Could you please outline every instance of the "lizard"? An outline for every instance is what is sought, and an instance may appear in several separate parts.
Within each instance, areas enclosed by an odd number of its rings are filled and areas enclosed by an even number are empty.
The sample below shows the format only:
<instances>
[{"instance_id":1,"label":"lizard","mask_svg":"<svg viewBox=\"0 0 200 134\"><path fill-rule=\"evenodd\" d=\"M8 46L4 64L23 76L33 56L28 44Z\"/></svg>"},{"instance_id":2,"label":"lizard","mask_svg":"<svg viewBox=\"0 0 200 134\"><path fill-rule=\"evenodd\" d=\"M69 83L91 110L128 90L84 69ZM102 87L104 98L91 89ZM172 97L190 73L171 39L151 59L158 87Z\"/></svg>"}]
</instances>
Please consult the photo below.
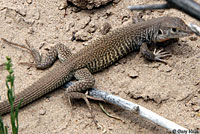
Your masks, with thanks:
<instances>
[{"instance_id":1,"label":"lizard","mask_svg":"<svg viewBox=\"0 0 200 134\"><path fill-rule=\"evenodd\" d=\"M88 97L85 93L88 89L93 87L95 83L95 79L92 74L93 73L100 71L110 66L117 61L123 57L136 50L139 50L144 57L149 60L155 61L159 61L164 62L163 58L164 58L170 54L162 50L158 50L151 51L147 48L153 43L160 43L171 40L192 35L193 34L191 30L181 18L175 17L164 16L164 17L155 18L142 22L135 24L132 23L121 27L114 30L93 40L85 47L76 53L72 54L68 47L63 44L59 43L57 44L49 50L45 58L42 58L37 50L25 47L24 48L28 49L34 58L35 62L36 69L45 69L50 67L54 63L57 58L62 62L50 70L47 74L40 78L21 92L15 95L15 99L14 106L16 107L19 103L22 98L21 108L26 105L48 93L60 87L65 83L69 81L74 77L77 81L75 82L67 88L64 93L68 99L71 107L71 98L84 99L93 117L92 110L89 102ZM6 101L0 102L0 114L2 115L8 113L10 110L10 106L7 99ZM8 44L19 46L18 44L10 42L3 38L1 39Z\"/></svg>"}]
</instances>

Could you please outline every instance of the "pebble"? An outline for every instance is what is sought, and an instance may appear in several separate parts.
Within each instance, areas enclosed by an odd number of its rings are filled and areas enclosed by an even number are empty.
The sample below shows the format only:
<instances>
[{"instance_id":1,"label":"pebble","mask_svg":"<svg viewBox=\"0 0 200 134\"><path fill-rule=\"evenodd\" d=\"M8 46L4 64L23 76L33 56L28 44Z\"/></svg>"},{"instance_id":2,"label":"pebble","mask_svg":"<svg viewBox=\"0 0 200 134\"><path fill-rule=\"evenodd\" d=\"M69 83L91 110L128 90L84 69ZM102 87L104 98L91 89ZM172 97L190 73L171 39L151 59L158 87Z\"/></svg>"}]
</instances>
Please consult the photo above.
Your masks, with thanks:
<instances>
[{"instance_id":1,"label":"pebble","mask_svg":"<svg viewBox=\"0 0 200 134\"><path fill-rule=\"evenodd\" d=\"M160 71L167 72L171 72L172 70L172 68L170 66L166 65L161 65L159 68Z\"/></svg>"},{"instance_id":2,"label":"pebble","mask_svg":"<svg viewBox=\"0 0 200 134\"><path fill-rule=\"evenodd\" d=\"M46 110L42 109L39 111L39 115L45 115L46 114Z\"/></svg>"},{"instance_id":3,"label":"pebble","mask_svg":"<svg viewBox=\"0 0 200 134\"><path fill-rule=\"evenodd\" d=\"M89 16L87 16L85 17L79 21L79 24L82 26L79 28L83 29L90 23L91 19L91 17Z\"/></svg>"},{"instance_id":4,"label":"pebble","mask_svg":"<svg viewBox=\"0 0 200 134\"><path fill-rule=\"evenodd\" d=\"M134 78L133 79L138 77L139 75L137 71L133 70L129 69L131 70L128 70L128 75L130 78Z\"/></svg>"},{"instance_id":5,"label":"pebble","mask_svg":"<svg viewBox=\"0 0 200 134\"><path fill-rule=\"evenodd\" d=\"M92 39L92 38L89 33L85 32L81 30L82 31L77 31L79 32L75 33L75 37L76 41L87 41L91 39Z\"/></svg>"},{"instance_id":6,"label":"pebble","mask_svg":"<svg viewBox=\"0 0 200 134\"><path fill-rule=\"evenodd\" d=\"M195 37L192 36L188 38L192 41L195 41L199 38Z\"/></svg>"},{"instance_id":7,"label":"pebble","mask_svg":"<svg viewBox=\"0 0 200 134\"><path fill-rule=\"evenodd\" d=\"M101 31L102 35L106 35L110 30L111 29L111 25L109 23L105 22L102 27L100 33Z\"/></svg>"},{"instance_id":8,"label":"pebble","mask_svg":"<svg viewBox=\"0 0 200 134\"><path fill-rule=\"evenodd\" d=\"M29 4L32 4L32 0L27 0L25 1Z\"/></svg>"},{"instance_id":9,"label":"pebble","mask_svg":"<svg viewBox=\"0 0 200 134\"><path fill-rule=\"evenodd\" d=\"M94 33L96 31L97 27L94 25L90 25L88 28L87 32L90 33Z\"/></svg>"}]
</instances>

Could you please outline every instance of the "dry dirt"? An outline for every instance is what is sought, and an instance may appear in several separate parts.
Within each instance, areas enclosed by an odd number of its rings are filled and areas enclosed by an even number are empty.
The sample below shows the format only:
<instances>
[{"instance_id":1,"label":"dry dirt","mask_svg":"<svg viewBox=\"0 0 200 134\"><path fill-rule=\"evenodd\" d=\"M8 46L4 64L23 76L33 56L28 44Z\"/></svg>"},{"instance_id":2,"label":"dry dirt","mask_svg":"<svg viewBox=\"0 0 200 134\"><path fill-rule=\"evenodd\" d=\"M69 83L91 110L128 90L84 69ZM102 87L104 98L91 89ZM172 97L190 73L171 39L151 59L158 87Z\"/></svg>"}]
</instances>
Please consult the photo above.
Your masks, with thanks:
<instances>
[{"instance_id":1,"label":"dry dirt","mask_svg":"<svg viewBox=\"0 0 200 134\"><path fill-rule=\"evenodd\" d=\"M156 62L150 62L145 60L136 52L124 58L114 65L107 69L94 75L96 80L95 87L117 95L132 102L137 103L186 128L195 130L200 129L199 123L200 121L200 89L200 46L198 37L194 36L183 38L177 43L164 47L173 55L168 60L168 65ZM0 37L21 44L25 44L25 40L28 40L32 46L42 52L46 52L46 49L60 42L68 46L74 53L81 49L86 45L88 41L101 35L101 29L105 22L110 23L113 29L124 25L129 22L140 13L144 19L148 19L167 15L180 17L187 22L192 22L200 25L198 21L176 10L166 10L139 12L132 12L127 9L128 5L159 3L161 1L145 0L123 0L116 4L110 3L106 6L91 10L80 10L70 5L66 10L61 10L66 0L42 0L38 1L30 0L0 0ZM97 129L90 117L87 106L83 100L75 100L73 104L75 108L73 112L74 116L70 117L70 110L69 105L65 103L63 96L64 91L59 89L54 92L48 94L20 110L19 115L19 134L53 134L92 133L125 134L134 133L163 134L168 132L166 130L136 115L109 104L103 104L106 110L112 114L122 119L122 121L107 117L101 110L96 101L91 101L95 116L102 128L103 129ZM17 63L22 62L33 62L32 57L25 51L11 47L0 41L0 63L5 62L5 57L9 56L13 59L15 77L15 87L16 93L20 92L26 87L48 72L48 70L44 71L38 70L33 67L22 66ZM1 71L0 80L0 94L3 101L6 97L5 79L7 71ZM9 125L9 114L3 117L5 124ZM133 78L128 76L133 74Z\"/></svg>"}]
</instances>

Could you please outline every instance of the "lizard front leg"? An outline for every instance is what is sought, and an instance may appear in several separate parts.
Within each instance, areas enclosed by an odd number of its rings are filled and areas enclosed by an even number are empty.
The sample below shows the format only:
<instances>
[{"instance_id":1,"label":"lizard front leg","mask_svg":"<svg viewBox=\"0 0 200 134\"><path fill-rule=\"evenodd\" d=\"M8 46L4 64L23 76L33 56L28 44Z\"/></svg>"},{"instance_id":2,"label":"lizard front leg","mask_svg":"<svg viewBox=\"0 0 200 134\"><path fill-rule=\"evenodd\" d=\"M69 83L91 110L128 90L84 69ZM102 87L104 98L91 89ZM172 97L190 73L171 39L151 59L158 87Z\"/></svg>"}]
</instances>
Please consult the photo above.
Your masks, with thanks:
<instances>
[{"instance_id":1,"label":"lizard front leg","mask_svg":"<svg viewBox=\"0 0 200 134\"><path fill-rule=\"evenodd\" d=\"M71 98L80 99L84 99L89 109L89 111L91 114L93 120L96 125L97 125L97 121L95 119L95 115L94 117L93 111L89 102L87 95L82 92L84 92L88 89L93 87L95 83L95 79L94 78L90 72L87 68L85 68L75 71L74 76L78 81L75 82L67 88L66 87L65 96L69 101L69 103L72 110L72 107Z\"/></svg>"},{"instance_id":2,"label":"lizard front leg","mask_svg":"<svg viewBox=\"0 0 200 134\"><path fill-rule=\"evenodd\" d=\"M147 59L153 61L158 61L162 62L167 63L166 61L161 58L163 58L169 56L171 56L171 54L170 54L167 52L166 52L163 50L162 49L157 51L155 48L153 52L149 50L147 44L145 43L143 43L140 48L140 51L143 56Z\"/></svg>"}]
</instances>

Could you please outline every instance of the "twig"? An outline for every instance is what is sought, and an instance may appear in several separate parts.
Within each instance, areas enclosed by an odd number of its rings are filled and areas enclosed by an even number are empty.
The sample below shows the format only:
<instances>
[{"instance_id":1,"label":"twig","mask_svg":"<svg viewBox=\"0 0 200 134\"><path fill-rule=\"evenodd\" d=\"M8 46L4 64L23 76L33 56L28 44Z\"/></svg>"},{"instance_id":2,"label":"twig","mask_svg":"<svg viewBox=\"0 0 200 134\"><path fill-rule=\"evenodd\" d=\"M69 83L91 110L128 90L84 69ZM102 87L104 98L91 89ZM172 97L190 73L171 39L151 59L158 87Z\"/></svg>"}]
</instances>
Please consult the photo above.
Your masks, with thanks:
<instances>
[{"instance_id":1,"label":"twig","mask_svg":"<svg viewBox=\"0 0 200 134\"><path fill-rule=\"evenodd\" d=\"M89 95L93 97L100 98L98 99L103 99L105 102L113 104L118 106L126 110L132 111L136 112L136 113L144 118L145 118L152 121L153 122L167 129L175 134L178 133L178 130L187 131L188 133L188 129L185 128L157 114L137 104L135 104L131 102L114 95L108 93L104 91L99 90L94 88L91 88L88 92ZM73 82L70 82L64 85L65 88L69 87L72 83Z\"/></svg>"},{"instance_id":2,"label":"twig","mask_svg":"<svg viewBox=\"0 0 200 134\"><path fill-rule=\"evenodd\" d=\"M194 24L190 23L188 25L193 32L197 35L200 36L200 27Z\"/></svg>"},{"instance_id":3,"label":"twig","mask_svg":"<svg viewBox=\"0 0 200 134\"><path fill-rule=\"evenodd\" d=\"M128 6L128 9L133 10L149 10L162 9L168 9L172 8L168 5L170 4L157 4L155 5L142 5Z\"/></svg>"},{"instance_id":4,"label":"twig","mask_svg":"<svg viewBox=\"0 0 200 134\"><path fill-rule=\"evenodd\" d=\"M102 110L108 117L113 118L119 120L123 122L123 120L118 117L115 116L110 114L106 111L101 103L99 103L99 105Z\"/></svg>"},{"instance_id":5,"label":"twig","mask_svg":"<svg viewBox=\"0 0 200 134\"><path fill-rule=\"evenodd\" d=\"M127 7L131 10L149 10L162 9L166 9L175 8L195 18L199 20L200 20L200 5L193 0L166 0L167 2L166 4L150 5L143 5L129 6Z\"/></svg>"}]
</instances>

